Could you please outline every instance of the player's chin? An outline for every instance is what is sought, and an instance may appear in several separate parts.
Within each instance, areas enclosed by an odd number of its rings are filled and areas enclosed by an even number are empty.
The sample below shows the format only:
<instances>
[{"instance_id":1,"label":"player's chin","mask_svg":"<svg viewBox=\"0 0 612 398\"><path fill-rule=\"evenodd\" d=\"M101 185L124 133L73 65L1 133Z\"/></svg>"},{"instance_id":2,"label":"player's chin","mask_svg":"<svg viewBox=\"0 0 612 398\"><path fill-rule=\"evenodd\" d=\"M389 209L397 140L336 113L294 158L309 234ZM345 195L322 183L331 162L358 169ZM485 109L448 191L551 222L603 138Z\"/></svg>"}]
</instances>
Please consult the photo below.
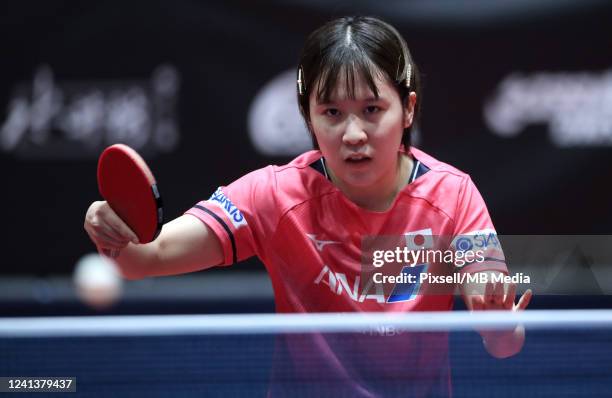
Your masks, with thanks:
<instances>
[{"instance_id":1,"label":"player's chin","mask_svg":"<svg viewBox=\"0 0 612 398\"><path fill-rule=\"evenodd\" d=\"M373 185L376 181L375 175L371 171L365 170L347 170L344 177L344 181L348 184L356 188L367 188Z\"/></svg>"}]
</instances>

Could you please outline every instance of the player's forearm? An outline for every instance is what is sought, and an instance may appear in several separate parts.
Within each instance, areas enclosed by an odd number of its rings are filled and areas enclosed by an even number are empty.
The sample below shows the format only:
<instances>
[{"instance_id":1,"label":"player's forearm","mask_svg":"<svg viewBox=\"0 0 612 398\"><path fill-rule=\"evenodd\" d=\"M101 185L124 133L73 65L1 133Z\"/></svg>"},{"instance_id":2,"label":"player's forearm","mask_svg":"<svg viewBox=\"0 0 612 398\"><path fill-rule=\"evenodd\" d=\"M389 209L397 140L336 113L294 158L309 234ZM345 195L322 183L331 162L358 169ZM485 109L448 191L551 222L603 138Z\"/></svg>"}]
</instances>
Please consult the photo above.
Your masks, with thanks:
<instances>
[{"instance_id":1,"label":"player's forearm","mask_svg":"<svg viewBox=\"0 0 612 398\"><path fill-rule=\"evenodd\" d=\"M116 259L124 276L129 279L139 279L147 277L183 274L209 268L221 264L223 260L223 252L220 244L213 231L199 220L192 216L182 216L164 225L160 236L153 242L141 245L129 244Z\"/></svg>"},{"instance_id":2,"label":"player's forearm","mask_svg":"<svg viewBox=\"0 0 612 398\"><path fill-rule=\"evenodd\" d=\"M524 344L525 338L525 330L523 326L519 325L514 330L504 331L479 331L479 332L483 339L483 343L487 351L493 356L500 359L510 357L520 352Z\"/></svg>"},{"instance_id":3,"label":"player's forearm","mask_svg":"<svg viewBox=\"0 0 612 398\"><path fill-rule=\"evenodd\" d=\"M147 244L140 244L136 245L131 243L120 251L119 257L114 258L124 278L132 280L146 278L144 277L152 276L150 272L159 266L158 244L155 242Z\"/></svg>"},{"instance_id":4,"label":"player's forearm","mask_svg":"<svg viewBox=\"0 0 612 398\"><path fill-rule=\"evenodd\" d=\"M148 244L140 245L129 244L126 248L122 250L119 256L115 259L119 267L124 278L132 280L141 279L149 277L176 275L188 273L212 267L220 263L205 256L198 258L190 258L181 253L177 253L176 249L170 246L164 245L164 242L158 240Z\"/></svg>"}]
</instances>

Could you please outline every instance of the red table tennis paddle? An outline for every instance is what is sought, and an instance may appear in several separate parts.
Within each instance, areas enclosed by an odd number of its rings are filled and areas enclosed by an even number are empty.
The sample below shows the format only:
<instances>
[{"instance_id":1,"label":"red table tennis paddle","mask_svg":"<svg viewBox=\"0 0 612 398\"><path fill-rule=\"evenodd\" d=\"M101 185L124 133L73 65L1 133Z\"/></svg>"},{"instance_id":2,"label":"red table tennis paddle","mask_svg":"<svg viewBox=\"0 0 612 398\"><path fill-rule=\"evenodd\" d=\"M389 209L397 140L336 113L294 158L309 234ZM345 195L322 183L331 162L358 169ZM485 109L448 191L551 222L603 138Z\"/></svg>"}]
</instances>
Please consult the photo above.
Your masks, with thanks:
<instances>
[{"instance_id":1,"label":"red table tennis paddle","mask_svg":"<svg viewBox=\"0 0 612 398\"><path fill-rule=\"evenodd\" d=\"M143 159L135 150L124 144L115 144L105 149L99 158L97 172L98 186L100 193L110 206L138 237L140 243L149 243L157 237L163 224L163 217L162 200L153 175Z\"/></svg>"}]
</instances>

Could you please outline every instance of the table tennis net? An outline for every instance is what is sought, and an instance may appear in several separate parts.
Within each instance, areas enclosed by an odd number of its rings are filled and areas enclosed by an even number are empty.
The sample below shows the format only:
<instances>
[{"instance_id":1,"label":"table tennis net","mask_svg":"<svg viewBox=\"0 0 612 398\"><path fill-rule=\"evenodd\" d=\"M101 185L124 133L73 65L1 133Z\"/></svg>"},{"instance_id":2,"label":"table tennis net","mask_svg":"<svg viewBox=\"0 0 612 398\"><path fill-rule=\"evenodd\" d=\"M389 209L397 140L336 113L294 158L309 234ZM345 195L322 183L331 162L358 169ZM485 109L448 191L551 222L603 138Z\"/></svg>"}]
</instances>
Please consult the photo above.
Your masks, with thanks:
<instances>
[{"instance_id":1,"label":"table tennis net","mask_svg":"<svg viewBox=\"0 0 612 398\"><path fill-rule=\"evenodd\" d=\"M395 315L372 314L139 316L44 318L5 318L0 321L0 377L76 377L76 394L88 396L105 396L310 397L406 396L425 397L587 397L609 396L612 388L612 310L578 310L574 311L528 311L514 315L492 312L473 314L460 311L445 313L418 313ZM504 329L518 324L525 325L527 338L519 355L500 360L488 354L476 329Z\"/></svg>"}]
</instances>

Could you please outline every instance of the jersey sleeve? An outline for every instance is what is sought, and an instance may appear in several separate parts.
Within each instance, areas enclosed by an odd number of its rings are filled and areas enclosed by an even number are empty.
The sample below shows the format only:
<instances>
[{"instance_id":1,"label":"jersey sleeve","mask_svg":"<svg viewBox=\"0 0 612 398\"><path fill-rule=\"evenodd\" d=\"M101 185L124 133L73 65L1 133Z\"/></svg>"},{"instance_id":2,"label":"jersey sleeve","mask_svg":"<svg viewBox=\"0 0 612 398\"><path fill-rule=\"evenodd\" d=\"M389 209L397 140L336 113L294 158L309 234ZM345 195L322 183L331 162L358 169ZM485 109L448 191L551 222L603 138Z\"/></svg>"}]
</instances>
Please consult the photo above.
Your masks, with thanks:
<instances>
[{"instance_id":1,"label":"jersey sleeve","mask_svg":"<svg viewBox=\"0 0 612 398\"><path fill-rule=\"evenodd\" d=\"M222 265L229 265L246 259L254 255L259 255L263 254L263 243L275 228L278 213L275 201L276 182L273 168L270 166L263 169L257 170L246 175L227 186L221 186L213 193L208 200L200 201L184 213L197 217L212 229L221 243L224 254L224 261Z\"/></svg>"},{"instance_id":2,"label":"jersey sleeve","mask_svg":"<svg viewBox=\"0 0 612 398\"><path fill-rule=\"evenodd\" d=\"M460 272L466 272L497 271L508 274L505 258L502 248L485 203L480 193L471 179L468 175L463 181L460 189L456 213L455 231L452 238L452 248L457 252L464 252L471 251L476 253L476 260L461 267Z\"/></svg>"}]
</instances>

